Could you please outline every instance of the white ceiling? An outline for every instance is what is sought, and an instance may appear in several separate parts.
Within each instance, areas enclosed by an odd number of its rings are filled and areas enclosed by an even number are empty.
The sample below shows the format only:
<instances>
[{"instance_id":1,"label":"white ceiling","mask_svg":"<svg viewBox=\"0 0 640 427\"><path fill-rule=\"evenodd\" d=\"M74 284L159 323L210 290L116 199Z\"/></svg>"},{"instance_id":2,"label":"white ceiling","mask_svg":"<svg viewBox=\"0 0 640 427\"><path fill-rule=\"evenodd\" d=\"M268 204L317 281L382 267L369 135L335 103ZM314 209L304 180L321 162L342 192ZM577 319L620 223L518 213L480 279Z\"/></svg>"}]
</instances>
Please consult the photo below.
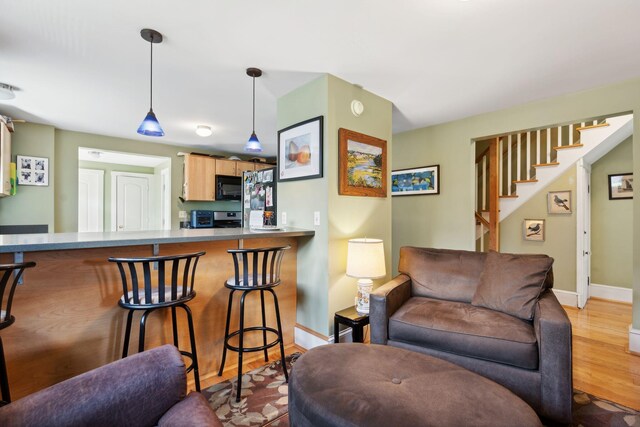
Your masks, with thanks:
<instances>
[{"instance_id":1,"label":"white ceiling","mask_svg":"<svg viewBox=\"0 0 640 427\"><path fill-rule=\"evenodd\" d=\"M256 131L268 155L276 155L276 99L323 73L330 73L394 102L394 132L408 130L640 76L640 0L405 0L396 2L376 0L191 0L183 3L173 0L0 0L0 81L17 87L16 99L0 102L0 112L16 118L52 125L64 129L192 147L239 153L251 132L251 78L244 73L247 67L260 67L265 74L256 81ZM149 108L149 44L138 35L142 28L153 28L164 34L164 43L154 46L154 110L166 134L164 138L142 137L135 132ZM212 125L213 135L203 139L193 133L197 124Z\"/></svg>"}]
</instances>

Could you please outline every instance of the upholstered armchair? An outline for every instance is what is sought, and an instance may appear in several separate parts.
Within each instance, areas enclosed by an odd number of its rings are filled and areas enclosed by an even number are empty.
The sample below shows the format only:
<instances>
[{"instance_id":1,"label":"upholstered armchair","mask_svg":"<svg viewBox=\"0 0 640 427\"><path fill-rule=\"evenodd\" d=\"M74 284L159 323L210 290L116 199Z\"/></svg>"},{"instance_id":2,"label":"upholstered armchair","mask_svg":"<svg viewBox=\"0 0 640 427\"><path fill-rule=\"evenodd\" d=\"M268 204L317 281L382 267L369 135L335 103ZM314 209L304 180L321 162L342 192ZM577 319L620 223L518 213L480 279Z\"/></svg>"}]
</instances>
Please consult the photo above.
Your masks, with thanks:
<instances>
[{"instance_id":1,"label":"upholstered armchair","mask_svg":"<svg viewBox=\"0 0 640 427\"><path fill-rule=\"evenodd\" d=\"M20 426L130 426L223 426L201 393L193 392L186 396L186 380L185 365L178 350L169 344L127 357L59 383L18 400L0 408L0 425L5 427Z\"/></svg>"},{"instance_id":2,"label":"upholstered armchair","mask_svg":"<svg viewBox=\"0 0 640 427\"><path fill-rule=\"evenodd\" d=\"M562 423L571 421L572 392L571 327L568 317L551 290L553 284L552 259L545 255L521 255L492 252L488 253L409 247L404 247L400 249L399 275L373 292L370 301L371 342L404 348L442 358L480 374L508 388L525 401L541 416Z\"/></svg>"}]
</instances>

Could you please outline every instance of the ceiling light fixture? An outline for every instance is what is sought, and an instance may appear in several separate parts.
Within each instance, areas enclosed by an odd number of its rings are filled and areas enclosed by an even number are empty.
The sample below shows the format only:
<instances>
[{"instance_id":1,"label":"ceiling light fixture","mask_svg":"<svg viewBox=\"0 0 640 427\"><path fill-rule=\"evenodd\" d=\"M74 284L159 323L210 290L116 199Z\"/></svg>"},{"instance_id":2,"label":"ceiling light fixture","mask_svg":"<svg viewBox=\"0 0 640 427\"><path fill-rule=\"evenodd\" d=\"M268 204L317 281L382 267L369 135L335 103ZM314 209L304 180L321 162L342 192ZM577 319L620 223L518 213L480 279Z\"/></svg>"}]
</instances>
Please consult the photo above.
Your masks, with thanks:
<instances>
[{"instance_id":1,"label":"ceiling light fixture","mask_svg":"<svg viewBox=\"0 0 640 427\"><path fill-rule=\"evenodd\" d=\"M252 133L244 148L244 151L249 152L262 152L262 146L256 135L255 130L255 78L262 76L262 71L257 68L247 68L246 72L248 76L252 77L253 81L253 120Z\"/></svg>"},{"instance_id":2,"label":"ceiling light fixture","mask_svg":"<svg viewBox=\"0 0 640 427\"><path fill-rule=\"evenodd\" d=\"M198 125L196 128L196 134L202 137L207 137L212 135L212 131L211 127L204 125Z\"/></svg>"},{"instance_id":3,"label":"ceiling light fixture","mask_svg":"<svg viewBox=\"0 0 640 427\"><path fill-rule=\"evenodd\" d=\"M0 83L0 100L7 100L15 98L14 89L14 87L4 83Z\"/></svg>"},{"instance_id":4,"label":"ceiling light fixture","mask_svg":"<svg viewBox=\"0 0 640 427\"><path fill-rule=\"evenodd\" d=\"M142 135L160 137L164 135L164 132L159 123L152 109L153 83L153 44L162 42L163 38L162 34L152 29L143 29L140 33L142 38L150 43L151 54L150 69L150 109L136 132Z\"/></svg>"}]
</instances>

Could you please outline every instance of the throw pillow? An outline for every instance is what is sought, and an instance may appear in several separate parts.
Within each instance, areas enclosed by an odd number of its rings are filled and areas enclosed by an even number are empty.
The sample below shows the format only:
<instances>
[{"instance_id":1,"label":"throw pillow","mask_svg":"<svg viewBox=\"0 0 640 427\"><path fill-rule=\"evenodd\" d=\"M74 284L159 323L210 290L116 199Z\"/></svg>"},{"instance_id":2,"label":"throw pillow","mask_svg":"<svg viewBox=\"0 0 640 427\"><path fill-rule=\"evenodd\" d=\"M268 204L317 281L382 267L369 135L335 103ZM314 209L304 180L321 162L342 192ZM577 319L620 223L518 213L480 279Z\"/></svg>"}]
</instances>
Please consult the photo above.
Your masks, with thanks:
<instances>
[{"instance_id":1,"label":"throw pillow","mask_svg":"<svg viewBox=\"0 0 640 427\"><path fill-rule=\"evenodd\" d=\"M545 281L552 270L553 258L543 255L527 255L500 253L492 251L487 255L484 269L480 277L480 282L472 300L472 305L493 309L528 321L533 318L535 304L544 288Z\"/></svg>"}]
</instances>

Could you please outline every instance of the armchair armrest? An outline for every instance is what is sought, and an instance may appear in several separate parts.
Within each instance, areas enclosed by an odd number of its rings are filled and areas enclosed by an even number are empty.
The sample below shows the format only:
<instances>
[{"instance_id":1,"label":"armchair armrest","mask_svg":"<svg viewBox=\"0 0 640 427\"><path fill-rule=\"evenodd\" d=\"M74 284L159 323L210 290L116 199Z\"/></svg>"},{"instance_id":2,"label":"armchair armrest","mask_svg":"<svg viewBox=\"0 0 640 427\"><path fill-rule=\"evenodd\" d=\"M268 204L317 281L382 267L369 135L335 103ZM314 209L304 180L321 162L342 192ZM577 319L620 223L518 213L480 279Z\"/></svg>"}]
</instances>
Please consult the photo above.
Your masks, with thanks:
<instances>
[{"instance_id":1,"label":"armchair armrest","mask_svg":"<svg viewBox=\"0 0 640 427\"><path fill-rule=\"evenodd\" d=\"M572 394L572 335L571 324L566 313L551 290L547 290L540 298L536 306L533 319L535 332L539 347L539 368L541 375L541 385L542 407L552 410L557 415L553 418L558 419L557 414L562 414L565 422L571 422Z\"/></svg>"},{"instance_id":2,"label":"armchair armrest","mask_svg":"<svg viewBox=\"0 0 640 427\"><path fill-rule=\"evenodd\" d=\"M388 339L388 325L389 317L395 313L401 305L411 297L411 280L409 276L400 274L370 294L370 315L371 337L371 343L378 344L386 344Z\"/></svg>"}]
</instances>

